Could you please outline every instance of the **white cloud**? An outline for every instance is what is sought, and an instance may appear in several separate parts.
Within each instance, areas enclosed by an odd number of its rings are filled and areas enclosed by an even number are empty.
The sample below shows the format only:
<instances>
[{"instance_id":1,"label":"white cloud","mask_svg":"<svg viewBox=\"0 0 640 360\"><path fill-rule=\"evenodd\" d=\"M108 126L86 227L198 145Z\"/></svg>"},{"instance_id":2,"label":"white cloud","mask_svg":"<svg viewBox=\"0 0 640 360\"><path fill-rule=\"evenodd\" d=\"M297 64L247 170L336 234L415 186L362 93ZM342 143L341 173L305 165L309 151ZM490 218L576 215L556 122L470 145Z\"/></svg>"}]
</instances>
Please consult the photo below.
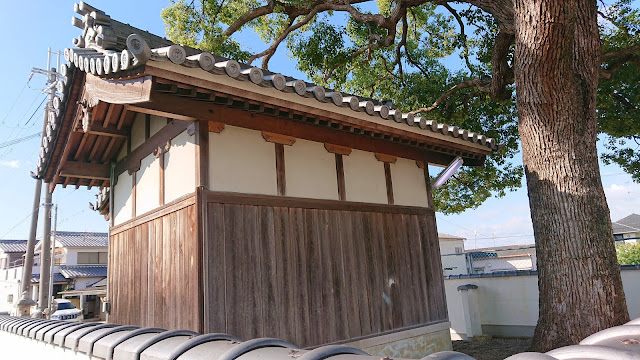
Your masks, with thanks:
<instances>
[{"instance_id":1,"label":"white cloud","mask_svg":"<svg viewBox=\"0 0 640 360\"><path fill-rule=\"evenodd\" d=\"M0 160L0 166L8 167L13 168L19 168L20 166L20 161L18 160L9 160L11 161L4 160Z\"/></svg>"},{"instance_id":2,"label":"white cloud","mask_svg":"<svg viewBox=\"0 0 640 360\"><path fill-rule=\"evenodd\" d=\"M611 215L612 221L616 221L632 213L640 213L640 184L630 181L623 184L612 184L604 189Z\"/></svg>"}]
</instances>

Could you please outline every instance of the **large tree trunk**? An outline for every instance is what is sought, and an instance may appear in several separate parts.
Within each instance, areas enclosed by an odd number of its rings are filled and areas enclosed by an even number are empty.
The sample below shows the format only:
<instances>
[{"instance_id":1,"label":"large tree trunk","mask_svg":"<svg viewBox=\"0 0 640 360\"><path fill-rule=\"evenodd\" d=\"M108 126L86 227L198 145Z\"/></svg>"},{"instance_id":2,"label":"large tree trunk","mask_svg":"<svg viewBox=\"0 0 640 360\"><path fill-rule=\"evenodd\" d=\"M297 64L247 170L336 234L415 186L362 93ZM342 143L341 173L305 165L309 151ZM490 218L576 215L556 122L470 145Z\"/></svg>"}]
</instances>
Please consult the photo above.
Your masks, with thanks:
<instances>
[{"instance_id":1,"label":"large tree trunk","mask_svg":"<svg viewBox=\"0 0 640 360\"><path fill-rule=\"evenodd\" d=\"M540 314L532 346L535 351L544 351L578 342L587 336L600 330L626 322L629 318L613 241L610 217L600 177L596 145L597 126L596 117L596 94L601 51L596 17L597 5L595 0L515 0L516 45L514 66L519 123L532 219L537 248L540 300L539 304Z\"/></svg>"}]
</instances>

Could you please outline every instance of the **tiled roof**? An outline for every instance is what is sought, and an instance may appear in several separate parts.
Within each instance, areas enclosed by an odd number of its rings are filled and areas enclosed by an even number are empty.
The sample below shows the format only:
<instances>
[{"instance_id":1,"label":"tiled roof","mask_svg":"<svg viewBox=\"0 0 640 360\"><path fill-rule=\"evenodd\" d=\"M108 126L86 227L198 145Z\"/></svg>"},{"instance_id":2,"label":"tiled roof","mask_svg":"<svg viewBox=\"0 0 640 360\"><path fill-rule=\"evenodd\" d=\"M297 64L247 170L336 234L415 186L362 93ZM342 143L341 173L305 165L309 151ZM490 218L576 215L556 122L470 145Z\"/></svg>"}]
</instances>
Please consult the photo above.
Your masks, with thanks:
<instances>
[{"instance_id":1,"label":"tiled roof","mask_svg":"<svg viewBox=\"0 0 640 360\"><path fill-rule=\"evenodd\" d=\"M640 232L640 215L634 213L624 218L614 222L612 222L613 234L620 234L632 232Z\"/></svg>"},{"instance_id":2,"label":"tiled roof","mask_svg":"<svg viewBox=\"0 0 640 360\"><path fill-rule=\"evenodd\" d=\"M476 144L490 151L498 149L497 139L422 117L414 117L413 113L404 114L388 101L375 100L355 95L345 94L297 79L285 76L192 48L175 44L166 39L112 19L101 10L86 12L76 3L75 10L82 18L72 18L72 24L82 29L82 35L72 40L75 48L64 49L64 57L68 64L62 64L60 71L64 78L56 84L60 96L55 98L53 105L54 111L49 114L47 136L43 136L41 150L36 169L36 175L41 178L46 171L57 139L57 134L76 69L101 77L127 77L134 68L141 68L146 64L168 62L190 68L197 68L209 73L251 83L258 87L269 87L281 92L295 93L302 97L313 98L322 103L331 103L338 107L346 108L391 122L400 123L415 128L415 132L424 134L438 133L445 137L461 139L465 142Z\"/></svg>"},{"instance_id":3,"label":"tiled roof","mask_svg":"<svg viewBox=\"0 0 640 360\"><path fill-rule=\"evenodd\" d=\"M53 281L54 283L59 282L67 282L70 280L64 276L60 273L54 273ZM38 283L40 278L40 274L32 274L31 281L33 283Z\"/></svg>"},{"instance_id":4,"label":"tiled roof","mask_svg":"<svg viewBox=\"0 0 640 360\"><path fill-rule=\"evenodd\" d=\"M85 265L83 266L60 266L60 273L66 278L93 277L107 277L107 269L106 265Z\"/></svg>"},{"instance_id":5,"label":"tiled roof","mask_svg":"<svg viewBox=\"0 0 640 360\"><path fill-rule=\"evenodd\" d=\"M0 250L6 253L15 253L26 252L27 244L27 240L0 240Z\"/></svg>"},{"instance_id":6,"label":"tiled roof","mask_svg":"<svg viewBox=\"0 0 640 360\"><path fill-rule=\"evenodd\" d=\"M108 243L108 233L99 233L77 232L69 232L57 231L55 237L59 245L66 247L107 247Z\"/></svg>"}]
</instances>

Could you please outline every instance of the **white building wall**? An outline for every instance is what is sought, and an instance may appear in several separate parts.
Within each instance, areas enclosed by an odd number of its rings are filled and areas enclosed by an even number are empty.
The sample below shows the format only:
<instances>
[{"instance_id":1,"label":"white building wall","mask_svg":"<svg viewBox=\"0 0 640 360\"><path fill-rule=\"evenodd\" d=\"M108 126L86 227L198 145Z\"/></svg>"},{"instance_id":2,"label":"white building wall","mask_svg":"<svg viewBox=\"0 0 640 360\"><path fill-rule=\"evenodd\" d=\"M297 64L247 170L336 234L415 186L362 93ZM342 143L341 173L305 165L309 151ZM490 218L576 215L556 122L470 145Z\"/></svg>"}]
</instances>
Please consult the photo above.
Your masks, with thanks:
<instances>
[{"instance_id":1,"label":"white building wall","mask_svg":"<svg viewBox=\"0 0 640 360\"><path fill-rule=\"evenodd\" d=\"M394 204L399 205L428 207L428 197L425 179L424 169L419 168L414 160L400 158L394 163L390 164L390 169L394 199Z\"/></svg>"},{"instance_id":2,"label":"white building wall","mask_svg":"<svg viewBox=\"0 0 640 360\"><path fill-rule=\"evenodd\" d=\"M171 146L169 151L165 153L165 203L170 202L182 196L195 192L196 182L195 178L196 170L195 145L195 139L185 131L171 140Z\"/></svg>"},{"instance_id":3,"label":"white building wall","mask_svg":"<svg viewBox=\"0 0 640 360\"><path fill-rule=\"evenodd\" d=\"M314 142L300 139L297 139L293 145L284 147L286 185L286 190L287 196L321 199L338 200L338 191L335 158L335 154L328 152L325 148L323 143Z\"/></svg>"},{"instance_id":4,"label":"white building wall","mask_svg":"<svg viewBox=\"0 0 640 360\"><path fill-rule=\"evenodd\" d=\"M349 156L343 156L343 163L345 182L346 199L349 201L388 204L386 185L384 163L376 159L373 153L357 150L353 150Z\"/></svg>"},{"instance_id":5,"label":"white building wall","mask_svg":"<svg viewBox=\"0 0 640 360\"><path fill-rule=\"evenodd\" d=\"M114 224L117 225L131 219L132 211L132 177L126 170L118 176L117 184L113 187L114 199L114 207L113 211L114 215Z\"/></svg>"},{"instance_id":6,"label":"white building wall","mask_svg":"<svg viewBox=\"0 0 640 360\"><path fill-rule=\"evenodd\" d=\"M226 126L221 133L210 133L209 146L209 155L210 189L217 191L272 195L277 195L277 178L275 160L275 145L264 140L260 131L231 126Z\"/></svg>"},{"instance_id":7,"label":"white building wall","mask_svg":"<svg viewBox=\"0 0 640 360\"><path fill-rule=\"evenodd\" d=\"M150 154L143 159L142 158L140 169L136 174L136 216L143 214L156 208L160 205L159 201L160 181L160 160L153 155L155 154Z\"/></svg>"},{"instance_id":8,"label":"white building wall","mask_svg":"<svg viewBox=\"0 0 640 360\"><path fill-rule=\"evenodd\" d=\"M145 139L145 129L146 115L142 113L137 113L135 117L131 126L131 150L133 150L144 143Z\"/></svg>"}]
</instances>

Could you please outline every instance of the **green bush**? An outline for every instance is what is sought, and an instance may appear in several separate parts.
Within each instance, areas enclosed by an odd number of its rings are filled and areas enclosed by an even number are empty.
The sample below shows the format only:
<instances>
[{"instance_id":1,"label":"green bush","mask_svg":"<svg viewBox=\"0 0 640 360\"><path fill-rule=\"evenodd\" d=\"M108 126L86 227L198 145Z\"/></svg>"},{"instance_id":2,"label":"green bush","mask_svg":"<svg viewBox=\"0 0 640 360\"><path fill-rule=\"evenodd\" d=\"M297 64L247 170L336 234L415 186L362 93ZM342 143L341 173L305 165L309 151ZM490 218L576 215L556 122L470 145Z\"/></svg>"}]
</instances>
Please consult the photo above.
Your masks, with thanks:
<instances>
[{"instance_id":1,"label":"green bush","mask_svg":"<svg viewBox=\"0 0 640 360\"><path fill-rule=\"evenodd\" d=\"M624 243L616 245L616 251L619 264L624 265L629 265L640 264L640 243Z\"/></svg>"}]
</instances>

